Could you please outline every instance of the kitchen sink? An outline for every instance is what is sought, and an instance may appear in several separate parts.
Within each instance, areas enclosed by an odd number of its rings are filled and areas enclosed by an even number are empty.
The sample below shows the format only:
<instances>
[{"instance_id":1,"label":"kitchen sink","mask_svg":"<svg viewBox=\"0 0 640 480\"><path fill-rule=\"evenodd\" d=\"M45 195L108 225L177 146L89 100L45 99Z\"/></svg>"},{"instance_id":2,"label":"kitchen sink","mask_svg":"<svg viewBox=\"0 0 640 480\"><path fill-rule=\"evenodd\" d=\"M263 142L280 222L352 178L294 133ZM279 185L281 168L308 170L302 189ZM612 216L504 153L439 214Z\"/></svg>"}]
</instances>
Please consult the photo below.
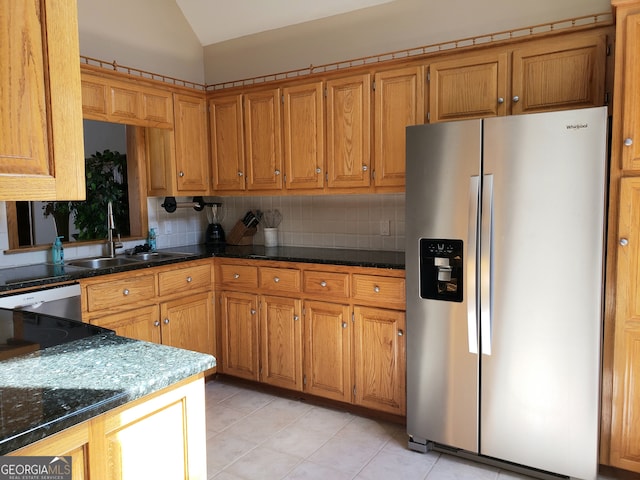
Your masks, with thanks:
<instances>
[{"instance_id":1,"label":"kitchen sink","mask_svg":"<svg viewBox=\"0 0 640 480\"><path fill-rule=\"evenodd\" d=\"M125 258L135 261L154 262L158 262L168 260L188 257L193 255L185 253L167 252L142 252L140 253L133 254Z\"/></svg>"},{"instance_id":2,"label":"kitchen sink","mask_svg":"<svg viewBox=\"0 0 640 480\"><path fill-rule=\"evenodd\" d=\"M133 264L138 262L132 259L121 257L109 258L111 257L101 257L99 258L92 258L75 260L68 262L68 265L79 267L95 269L113 267Z\"/></svg>"}]
</instances>

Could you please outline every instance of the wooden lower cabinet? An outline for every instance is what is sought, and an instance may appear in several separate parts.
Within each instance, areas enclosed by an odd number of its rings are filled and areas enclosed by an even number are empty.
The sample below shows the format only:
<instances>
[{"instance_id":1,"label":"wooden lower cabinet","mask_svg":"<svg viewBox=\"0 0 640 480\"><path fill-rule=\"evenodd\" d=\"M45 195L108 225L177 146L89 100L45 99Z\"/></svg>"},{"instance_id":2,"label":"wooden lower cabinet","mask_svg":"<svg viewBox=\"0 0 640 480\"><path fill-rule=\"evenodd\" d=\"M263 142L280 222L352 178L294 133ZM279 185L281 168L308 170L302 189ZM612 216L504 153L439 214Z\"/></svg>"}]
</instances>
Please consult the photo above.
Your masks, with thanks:
<instances>
[{"instance_id":1,"label":"wooden lower cabinet","mask_svg":"<svg viewBox=\"0 0 640 480\"><path fill-rule=\"evenodd\" d=\"M213 323L207 319L212 319L212 293L205 292L185 297L179 298L169 301L160 304L161 332L162 343L171 346L200 352L213 354L214 350L213 333Z\"/></svg>"},{"instance_id":2,"label":"wooden lower cabinet","mask_svg":"<svg viewBox=\"0 0 640 480\"><path fill-rule=\"evenodd\" d=\"M406 356L406 343L404 336L406 325L405 313L401 311L355 306L354 311L354 386L355 403L362 406L386 411L390 413L405 415L406 411L406 364L403 360Z\"/></svg>"},{"instance_id":3,"label":"wooden lower cabinet","mask_svg":"<svg viewBox=\"0 0 640 480\"><path fill-rule=\"evenodd\" d=\"M120 407L11 453L11 455L30 456L35 455L72 456L72 480L93 479L121 480L151 478L158 480L207 480L204 384L202 373L177 384Z\"/></svg>"},{"instance_id":4,"label":"wooden lower cabinet","mask_svg":"<svg viewBox=\"0 0 640 480\"><path fill-rule=\"evenodd\" d=\"M218 365L221 372L251 380L259 380L258 343L258 299L256 295L238 292L222 292L221 297L221 350L222 358Z\"/></svg>"},{"instance_id":5,"label":"wooden lower cabinet","mask_svg":"<svg viewBox=\"0 0 640 480\"><path fill-rule=\"evenodd\" d=\"M113 330L118 335L139 340L157 343L162 343L160 328L159 314L157 305L151 305L140 308L111 315L97 319L92 322L95 325Z\"/></svg>"},{"instance_id":6,"label":"wooden lower cabinet","mask_svg":"<svg viewBox=\"0 0 640 480\"><path fill-rule=\"evenodd\" d=\"M326 302L306 301L304 305L305 319L305 391L311 394L346 402L351 402L351 340L350 309L349 305L335 304Z\"/></svg>"}]
</instances>

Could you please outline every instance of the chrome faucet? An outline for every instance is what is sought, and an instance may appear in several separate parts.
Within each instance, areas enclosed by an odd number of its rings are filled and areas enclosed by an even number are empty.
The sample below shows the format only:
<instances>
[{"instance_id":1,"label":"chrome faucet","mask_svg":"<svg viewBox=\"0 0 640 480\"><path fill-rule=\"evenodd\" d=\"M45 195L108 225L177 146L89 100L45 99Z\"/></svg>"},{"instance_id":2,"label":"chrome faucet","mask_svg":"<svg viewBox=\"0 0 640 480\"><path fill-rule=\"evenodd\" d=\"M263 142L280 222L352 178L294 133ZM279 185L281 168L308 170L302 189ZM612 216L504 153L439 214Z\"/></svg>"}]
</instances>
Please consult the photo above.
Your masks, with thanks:
<instances>
[{"instance_id":1,"label":"chrome faucet","mask_svg":"<svg viewBox=\"0 0 640 480\"><path fill-rule=\"evenodd\" d=\"M116 249L123 248L123 244L120 241L120 235L118 232L118 241L113 241L113 231L116 229L115 224L113 212L112 202L109 200L107 210L107 227L108 233L107 242L108 256L111 258L115 258L116 254Z\"/></svg>"}]
</instances>

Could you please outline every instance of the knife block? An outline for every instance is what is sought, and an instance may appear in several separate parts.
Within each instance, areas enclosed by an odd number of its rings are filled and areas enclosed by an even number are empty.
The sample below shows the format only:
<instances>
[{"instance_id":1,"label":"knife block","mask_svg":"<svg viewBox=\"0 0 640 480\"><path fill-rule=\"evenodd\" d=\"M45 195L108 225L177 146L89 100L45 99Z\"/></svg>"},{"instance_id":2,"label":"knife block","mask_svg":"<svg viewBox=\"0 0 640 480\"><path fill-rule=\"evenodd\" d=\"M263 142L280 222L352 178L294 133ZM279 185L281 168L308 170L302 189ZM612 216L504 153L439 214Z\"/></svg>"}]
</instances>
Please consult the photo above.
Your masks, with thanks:
<instances>
[{"instance_id":1,"label":"knife block","mask_svg":"<svg viewBox=\"0 0 640 480\"><path fill-rule=\"evenodd\" d=\"M243 224L241 220L238 220L226 237L226 243L230 245L253 245L253 237L257 231L257 227L252 227L248 228Z\"/></svg>"}]
</instances>

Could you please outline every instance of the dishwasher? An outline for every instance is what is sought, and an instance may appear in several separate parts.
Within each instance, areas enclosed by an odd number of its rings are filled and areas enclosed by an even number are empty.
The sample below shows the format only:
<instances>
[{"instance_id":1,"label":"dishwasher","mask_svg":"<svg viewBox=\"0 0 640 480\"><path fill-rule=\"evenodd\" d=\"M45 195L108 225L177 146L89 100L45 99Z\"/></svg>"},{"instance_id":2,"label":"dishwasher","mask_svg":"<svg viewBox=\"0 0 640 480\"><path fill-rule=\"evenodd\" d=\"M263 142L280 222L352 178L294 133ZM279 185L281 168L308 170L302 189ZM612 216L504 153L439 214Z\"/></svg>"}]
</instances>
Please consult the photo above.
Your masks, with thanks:
<instances>
[{"instance_id":1,"label":"dishwasher","mask_svg":"<svg viewBox=\"0 0 640 480\"><path fill-rule=\"evenodd\" d=\"M80 296L81 298L81 291L79 283L61 286L45 288L24 292L0 296L0 308L11 309L17 309L79 321L82 321Z\"/></svg>"}]
</instances>

